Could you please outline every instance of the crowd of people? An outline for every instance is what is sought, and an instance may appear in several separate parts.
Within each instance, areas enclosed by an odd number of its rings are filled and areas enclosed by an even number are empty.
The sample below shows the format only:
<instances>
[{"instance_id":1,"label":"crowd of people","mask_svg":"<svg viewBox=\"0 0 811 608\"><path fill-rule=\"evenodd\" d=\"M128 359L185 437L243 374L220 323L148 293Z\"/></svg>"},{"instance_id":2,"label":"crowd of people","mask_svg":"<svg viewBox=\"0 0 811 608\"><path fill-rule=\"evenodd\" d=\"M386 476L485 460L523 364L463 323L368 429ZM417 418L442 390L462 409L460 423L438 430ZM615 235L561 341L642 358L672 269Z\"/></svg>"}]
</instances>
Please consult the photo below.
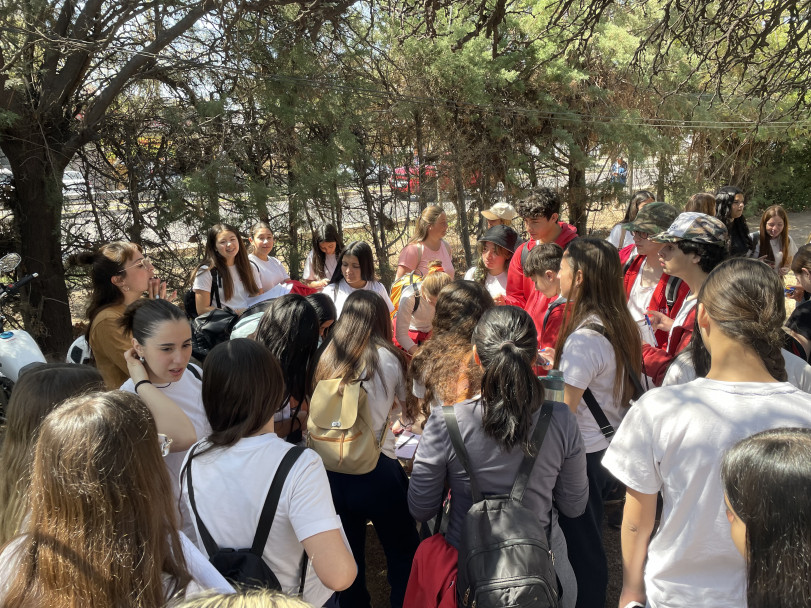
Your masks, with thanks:
<instances>
[{"instance_id":1,"label":"crowd of people","mask_svg":"<svg viewBox=\"0 0 811 608\"><path fill-rule=\"evenodd\" d=\"M190 276L186 311L171 301L148 256L134 243L114 242L72 260L89 267L92 285L86 337L96 365L44 364L23 372L8 405L0 455L0 607L316 606L371 607L366 578L367 522L371 522L384 552L392 608L477 605L477 583L456 568L465 558L467 514L482 496L511 494L520 479L522 497L554 557L554 604L571 608L605 607L609 572L602 535L606 500L624 496L621 539L623 575L619 606L811 607L811 274L811 244L797 248L788 233L788 216L777 204L764 211L757 231L748 230L743 192L728 185L713 193L697 193L680 206L657 201L649 190L633 193L624 218L605 240L582 235L560 219L560 195L542 187L512 205L500 203L485 211L474 267L456 270L443 208L425 207L398 262L392 287L379 282L372 248L364 241L347 242L331 224L315 232L300 282L273 256L274 232L266 222L253 225L245 238L236 226L217 223L207 234L204 258ZM253 554L273 575L277 592L242 590L221 556L232 549ZM214 311L231 312L235 322L201 362L192 360L197 320ZM413 459L404 463L396 451L402 437L418 443ZM550 404L548 379L562 378L562 393ZM786 298L798 301L787 320ZM799 284L784 285L790 269ZM339 441L328 433L349 428Z\"/></svg>"}]
</instances>

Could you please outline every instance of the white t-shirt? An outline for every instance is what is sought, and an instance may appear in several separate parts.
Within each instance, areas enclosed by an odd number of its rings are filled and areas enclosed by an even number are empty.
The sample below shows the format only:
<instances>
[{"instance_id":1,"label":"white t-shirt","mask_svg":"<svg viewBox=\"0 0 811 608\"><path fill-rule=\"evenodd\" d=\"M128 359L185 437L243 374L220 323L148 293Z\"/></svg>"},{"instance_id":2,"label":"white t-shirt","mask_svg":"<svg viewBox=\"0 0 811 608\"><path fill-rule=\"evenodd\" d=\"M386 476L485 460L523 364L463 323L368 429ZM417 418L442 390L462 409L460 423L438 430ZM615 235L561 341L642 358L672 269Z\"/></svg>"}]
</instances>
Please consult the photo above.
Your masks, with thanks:
<instances>
[{"instance_id":1,"label":"white t-shirt","mask_svg":"<svg viewBox=\"0 0 811 608\"><path fill-rule=\"evenodd\" d=\"M633 239L633 235L631 231L625 230L624 237L622 244L620 246L620 237L623 231L621 222L617 224L615 224L606 240L614 245L619 250L634 243Z\"/></svg>"},{"instance_id":2,"label":"white t-shirt","mask_svg":"<svg viewBox=\"0 0 811 608\"><path fill-rule=\"evenodd\" d=\"M335 254L325 254L325 277L317 277L314 272L313 267L313 259L314 253L311 249L306 259L304 267L303 278L305 281L319 280L324 278L331 279L337 266L337 258Z\"/></svg>"},{"instance_id":3,"label":"white t-shirt","mask_svg":"<svg viewBox=\"0 0 811 608\"><path fill-rule=\"evenodd\" d=\"M339 318L346 298L357 289L349 286L342 277L339 282L327 285L322 292L334 301L336 309L336 319ZM364 287L359 289L373 291L383 298L390 313L395 309L384 286L380 283L376 281L367 281Z\"/></svg>"},{"instance_id":4,"label":"white t-shirt","mask_svg":"<svg viewBox=\"0 0 811 608\"><path fill-rule=\"evenodd\" d=\"M632 285L628 300L628 308L632 317L637 323L644 322L644 318L647 313L653 293L658 285L658 281L650 285L646 286L642 286L642 277L645 264L643 264Z\"/></svg>"},{"instance_id":5,"label":"white t-shirt","mask_svg":"<svg viewBox=\"0 0 811 608\"><path fill-rule=\"evenodd\" d=\"M506 296L507 284L507 270L498 275L487 274L484 285L485 289L495 298L500 295L502 296ZM474 275L476 268L475 266L468 269L464 276L464 280L474 280Z\"/></svg>"},{"instance_id":6,"label":"white t-shirt","mask_svg":"<svg viewBox=\"0 0 811 608\"><path fill-rule=\"evenodd\" d=\"M198 438L207 437L212 431L204 409L201 396L202 382L196 378L188 368L183 374L179 381L171 383L167 386L155 385L187 415L191 422ZM188 451L169 453L164 459L171 478L173 490L176 501L180 498L180 488L178 480L182 464ZM185 504L180 504L181 530L191 539L196 541L196 534L191 520L190 513L186 511ZM120 390L136 394L133 381L129 379L121 385ZM201 377L203 373L198 366L190 363Z\"/></svg>"},{"instance_id":7,"label":"white t-shirt","mask_svg":"<svg viewBox=\"0 0 811 608\"><path fill-rule=\"evenodd\" d=\"M401 404L405 403L406 396L405 379L403 369L396 356L383 347L378 349L379 364L377 372L369 382L363 382L362 386L367 392L367 398L370 410L371 420L374 427L375 436L379 439L385 427L389 425L391 416L399 414ZM382 448L382 453L391 458L395 458L395 436L387 429Z\"/></svg>"},{"instance_id":8,"label":"white t-shirt","mask_svg":"<svg viewBox=\"0 0 811 608\"><path fill-rule=\"evenodd\" d=\"M566 339L561 356L560 367L563 374L565 383L580 389L590 389L611 425L617 430L627 410L614 400L614 388L616 369L615 353L609 340L597 331L582 327L588 323L602 324L595 315L585 320L583 324ZM599 426L587 406L585 400L581 398L576 415L587 453L597 452L608 447L609 443L600 430Z\"/></svg>"},{"instance_id":9,"label":"white t-shirt","mask_svg":"<svg viewBox=\"0 0 811 608\"><path fill-rule=\"evenodd\" d=\"M260 285L263 290L268 290L280 283L290 278L285 268L277 258L269 256L266 262L254 254L249 254L249 259L258 267L260 278Z\"/></svg>"},{"instance_id":10,"label":"white t-shirt","mask_svg":"<svg viewBox=\"0 0 811 608\"><path fill-rule=\"evenodd\" d=\"M188 597L207 591L212 591L220 593L234 593L234 589L184 534L179 532L180 542L187 569L193 578L182 595ZM19 552L23 547L26 536L21 536L8 543L0 556L0 602L4 601L13 577L19 567L18 563L20 558ZM168 574L164 576L164 585L168 601L172 586L172 581Z\"/></svg>"},{"instance_id":11,"label":"white t-shirt","mask_svg":"<svg viewBox=\"0 0 811 608\"><path fill-rule=\"evenodd\" d=\"M668 337L668 348L670 348L670 340L672 336L672 329L684 325L690 312L697 306L697 297L693 297L693 293L688 293L672 324ZM692 329L692 327L688 329Z\"/></svg>"},{"instance_id":12,"label":"white t-shirt","mask_svg":"<svg viewBox=\"0 0 811 608\"><path fill-rule=\"evenodd\" d=\"M286 452L293 447L272 433L243 438L231 447L215 449L193 459L191 466L197 512L218 546L224 548L243 548L251 546L262 510L274 475ZM284 593L297 594L300 582L300 561L304 551L301 541L319 533L331 530L343 530L333 505L328 478L320 457L313 450L306 450L295 463L285 481L263 557L279 581ZM310 562L306 576L304 600L321 607L333 593L317 577ZM185 477L182 484L183 498L191 511ZM198 541L198 547L205 553L204 545Z\"/></svg>"},{"instance_id":13,"label":"white t-shirt","mask_svg":"<svg viewBox=\"0 0 811 608\"><path fill-rule=\"evenodd\" d=\"M706 606L717 608L739 608L745 605L745 562L731 540L720 479L720 465L724 452L739 440L766 429L781 427L811 427L811 396L786 383L733 383L701 378L680 386L655 388L644 394L630 410L602 461L603 465L630 488L647 495L663 491L664 505L659 530L650 543L645 571L647 598L650 606L672 608Z\"/></svg>"},{"instance_id":14,"label":"white t-shirt","mask_svg":"<svg viewBox=\"0 0 811 608\"><path fill-rule=\"evenodd\" d=\"M782 348L781 353L784 359L787 376L787 382L807 393L811 393L811 365L801 358ZM673 386L688 383L696 378L696 373L691 356L691 352L688 347L678 355L669 366L661 386Z\"/></svg>"},{"instance_id":15,"label":"white t-shirt","mask_svg":"<svg viewBox=\"0 0 811 608\"><path fill-rule=\"evenodd\" d=\"M781 268L783 257L781 238L775 238L770 240L770 243L775 262L775 268ZM766 255L760 253L760 232L753 232L749 235L755 244L755 249L753 257L758 258L763 255ZM789 257L793 258L796 254L798 249L792 237L789 234L788 251Z\"/></svg>"},{"instance_id":16,"label":"white t-shirt","mask_svg":"<svg viewBox=\"0 0 811 608\"><path fill-rule=\"evenodd\" d=\"M415 312L416 296L420 285L407 285L402 290L397 314L395 318L395 337L399 343L406 351L415 344L409 336L408 331L430 332L436 308L424 297L420 296L419 305Z\"/></svg>"},{"instance_id":17,"label":"white t-shirt","mask_svg":"<svg viewBox=\"0 0 811 608\"><path fill-rule=\"evenodd\" d=\"M226 300L221 277L218 283L219 287L219 291L222 307L229 307L234 310L242 310L246 308L250 305L250 295L240 279L236 266L233 265L228 267L229 272L233 283L233 293L231 299ZM195 278L192 289L208 292L212 292L212 275L207 266L202 266L198 272ZM261 289L261 279L258 269L252 264L250 264L251 271L255 282ZM211 304L216 307L216 299L214 299Z\"/></svg>"}]
</instances>

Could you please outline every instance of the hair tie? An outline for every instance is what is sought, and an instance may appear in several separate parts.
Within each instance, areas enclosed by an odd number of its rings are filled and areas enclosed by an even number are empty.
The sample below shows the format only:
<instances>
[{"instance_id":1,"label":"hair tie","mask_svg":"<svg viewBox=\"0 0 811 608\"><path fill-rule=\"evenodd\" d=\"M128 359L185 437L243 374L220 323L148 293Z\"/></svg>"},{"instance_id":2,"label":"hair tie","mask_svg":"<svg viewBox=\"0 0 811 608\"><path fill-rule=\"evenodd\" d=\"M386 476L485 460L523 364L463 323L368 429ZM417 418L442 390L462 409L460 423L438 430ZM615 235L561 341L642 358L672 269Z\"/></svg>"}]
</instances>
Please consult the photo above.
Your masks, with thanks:
<instances>
[{"instance_id":1,"label":"hair tie","mask_svg":"<svg viewBox=\"0 0 811 608\"><path fill-rule=\"evenodd\" d=\"M444 268L441 266L435 266L428 269L428 275L429 275L435 272L444 272Z\"/></svg>"},{"instance_id":2,"label":"hair tie","mask_svg":"<svg viewBox=\"0 0 811 608\"><path fill-rule=\"evenodd\" d=\"M500 348L504 348L506 346L515 346L515 342L512 340L506 340L501 344Z\"/></svg>"}]
</instances>

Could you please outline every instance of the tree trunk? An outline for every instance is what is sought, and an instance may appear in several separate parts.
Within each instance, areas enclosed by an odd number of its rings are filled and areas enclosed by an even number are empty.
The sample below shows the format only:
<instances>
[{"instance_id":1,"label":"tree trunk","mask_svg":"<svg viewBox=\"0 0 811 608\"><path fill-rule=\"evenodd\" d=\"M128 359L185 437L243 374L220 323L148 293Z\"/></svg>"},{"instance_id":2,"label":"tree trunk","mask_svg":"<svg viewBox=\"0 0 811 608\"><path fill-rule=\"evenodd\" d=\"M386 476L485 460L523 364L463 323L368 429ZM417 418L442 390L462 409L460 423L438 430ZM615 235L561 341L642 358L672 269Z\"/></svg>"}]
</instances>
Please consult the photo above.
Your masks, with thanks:
<instances>
[{"instance_id":1,"label":"tree trunk","mask_svg":"<svg viewBox=\"0 0 811 608\"><path fill-rule=\"evenodd\" d=\"M454 165L455 206L457 213L457 224L462 245L464 251L466 268L471 266L472 255L470 245L470 236L467 218L466 200L464 186L464 178L458 162Z\"/></svg>"},{"instance_id":2,"label":"tree trunk","mask_svg":"<svg viewBox=\"0 0 811 608\"><path fill-rule=\"evenodd\" d=\"M12 202L15 227L20 239L21 269L25 274L38 273L39 277L30 284L29 294L30 310L23 309L23 318L26 329L35 337L46 355L63 360L73 338L69 299L62 260L61 234L63 166L56 166L48 156L54 152L45 148L37 136L38 128L24 136L22 145L10 145L4 149L15 176L16 196Z\"/></svg>"},{"instance_id":3,"label":"tree trunk","mask_svg":"<svg viewBox=\"0 0 811 608\"><path fill-rule=\"evenodd\" d=\"M569 222L576 227L579 236L586 236L587 220L586 162L588 158L587 146L588 138L583 132L575 132L573 136L573 141L568 160Z\"/></svg>"},{"instance_id":4,"label":"tree trunk","mask_svg":"<svg viewBox=\"0 0 811 608\"><path fill-rule=\"evenodd\" d=\"M659 152L658 165L658 172L656 184L656 201L665 201L665 181L667 165L667 159L664 151Z\"/></svg>"}]
</instances>

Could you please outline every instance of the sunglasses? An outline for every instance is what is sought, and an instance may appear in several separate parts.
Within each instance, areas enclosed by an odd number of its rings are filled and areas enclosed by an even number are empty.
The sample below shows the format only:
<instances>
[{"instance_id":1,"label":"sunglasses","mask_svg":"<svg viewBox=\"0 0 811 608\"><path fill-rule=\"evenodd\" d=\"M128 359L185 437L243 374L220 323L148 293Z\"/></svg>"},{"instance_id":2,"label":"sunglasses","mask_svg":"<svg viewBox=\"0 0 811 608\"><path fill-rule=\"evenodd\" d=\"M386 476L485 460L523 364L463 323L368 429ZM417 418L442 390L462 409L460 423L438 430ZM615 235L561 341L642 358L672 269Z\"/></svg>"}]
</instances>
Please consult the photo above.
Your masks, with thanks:
<instances>
[{"instance_id":1,"label":"sunglasses","mask_svg":"<svg viewBox=\"0 0 811 608\"><path fill-rule=\"evenodd\" d=\"M119 274L124 273L128 270L134 268L139 268L144 269L151 268L152 264L150 258L147 256L143 256L143 257L131 265L123 269Z\"/></svg>"}]
</instances>

